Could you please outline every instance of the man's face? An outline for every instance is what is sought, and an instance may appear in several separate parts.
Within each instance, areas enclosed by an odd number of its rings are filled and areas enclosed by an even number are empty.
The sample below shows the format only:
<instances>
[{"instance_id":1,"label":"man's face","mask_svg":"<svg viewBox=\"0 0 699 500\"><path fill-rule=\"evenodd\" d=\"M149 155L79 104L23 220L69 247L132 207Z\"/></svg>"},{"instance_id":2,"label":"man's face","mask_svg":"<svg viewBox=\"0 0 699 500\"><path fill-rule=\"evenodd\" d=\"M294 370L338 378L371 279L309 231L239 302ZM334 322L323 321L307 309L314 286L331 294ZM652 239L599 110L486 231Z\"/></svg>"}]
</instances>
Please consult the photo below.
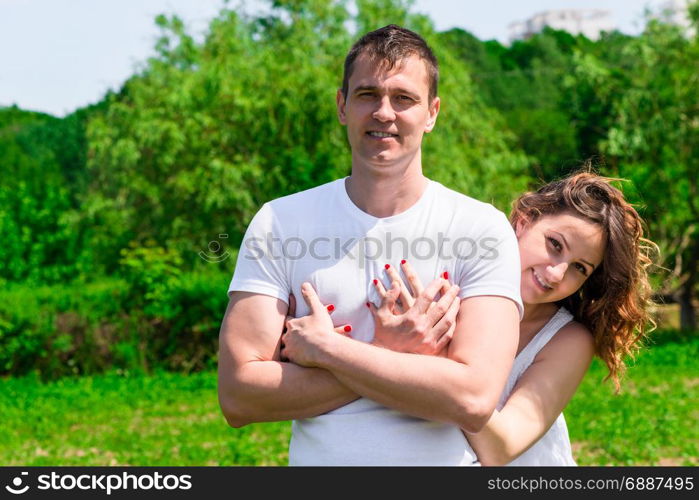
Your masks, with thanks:
<instances>
[{"instance_id":1,"label":"man's face","mask_svg":"<svg viewBox=\"0 0 699 500\"><path fill-rule=\"evenodd\" d=\"M340 90L337 95L338 116L341 123L346 126L353 159L353 168L368 165L384 169L390 166L407 166L420 156L423 134L431 131L434 126L439 109L439 97L429 102L428 73L424 62L416 55L407 57L389 71L366 56L360 55L355 61L353 71L349 79L346 101Z\"/></svg>"}]
</instances>

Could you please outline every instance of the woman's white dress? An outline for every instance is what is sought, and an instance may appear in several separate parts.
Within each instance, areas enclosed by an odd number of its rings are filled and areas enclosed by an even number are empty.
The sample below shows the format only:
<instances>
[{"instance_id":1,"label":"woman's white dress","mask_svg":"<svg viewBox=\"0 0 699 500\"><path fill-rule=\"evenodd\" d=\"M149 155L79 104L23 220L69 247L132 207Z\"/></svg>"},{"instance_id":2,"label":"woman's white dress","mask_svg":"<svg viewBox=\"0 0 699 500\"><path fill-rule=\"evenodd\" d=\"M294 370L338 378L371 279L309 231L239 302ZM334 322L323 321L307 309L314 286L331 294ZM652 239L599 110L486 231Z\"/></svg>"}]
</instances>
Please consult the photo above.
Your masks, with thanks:
<instances>
[{"instance_id":1,"label":"woman's white dress","mask_svg":"<svg viewBox=\"0 0 699 500\"><path fill-rule=\"evenodd\" d=\"M531 447L516 459L508 464L515 466L573 466L577 465L573 459L571 445L565 420L562 412L547 432ZM498 411L503 408L517 382L524 372L532 363L537 354L556 333L573 319L573 315L562 306L540 331L533 338L516 357L505 387L497 407Z\"/></svg>"}]
</instances>

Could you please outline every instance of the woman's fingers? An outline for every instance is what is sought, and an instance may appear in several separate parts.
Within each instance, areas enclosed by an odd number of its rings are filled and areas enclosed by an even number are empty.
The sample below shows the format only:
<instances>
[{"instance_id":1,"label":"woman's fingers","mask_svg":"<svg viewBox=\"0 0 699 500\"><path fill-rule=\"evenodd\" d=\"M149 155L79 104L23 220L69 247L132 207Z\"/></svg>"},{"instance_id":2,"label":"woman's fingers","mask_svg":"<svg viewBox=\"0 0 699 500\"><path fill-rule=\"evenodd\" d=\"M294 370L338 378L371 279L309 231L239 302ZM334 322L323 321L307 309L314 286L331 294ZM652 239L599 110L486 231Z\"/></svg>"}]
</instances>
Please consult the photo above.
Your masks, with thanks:
<instances>
[{"instance_id":1,"label":"woman's fingers","mask_svg":"<svg viewBox=\"0 0 699 500\"><path fill-rule=\"evenodd\" d=\"M392 287L398 287L396 302L399 298L402 307L402 313L414 307L419 313L423 314L429 311L435 322L445 314L449 306L459 289L457 285L455 292L448 280L448 276L446 272L423 288L422 282L413 268L407 261L403 260L401 266L407 282L403 281L397 269L391 266L386 267L386 273L392 281ZM381 307L385 304L385 297L391 290L386 290L381 280L374 278L374 285L379 296L382 300ZM441 303L435 300L438 295L445 300Z\"/></svg>"},{"instance_id":2,"label":"woman's fingers","mask_svg":"<svg viewBox=\"0 0 699 500\"><path fill-rule=\"evenodd\" d=\"M461 300L457 295L452 301L447 311L437 323L435 326L435 336L438 337L436 343L436 351L439 352L443 350L450 341L453 336L456 326L456 320L460 308Z\"/></svg>"},{"instance_id":3,"label":"woman's fingers","mask_svg":"<svg viewBox=\"0 0 699 500\"><path fill-rule=\"evenodd\" d=\"M348 325L342 325L334 328L335 332L345 336L351 338L351 334L349 333L353 330L352 329L351 325L347 324Z\"/></svg>"},{"instance_id":4,"label":"woman's fingers","mask_svg":"<svg viewBox=\"0 0 699 500\"><path fill-rule=\"evenodd\" d=\"M383 299L386 294L386 290L381 280L377 279L374 279L373 282L375 288L380 298Z\"/></svg>"},{"instance_id":5,"label":"woman's fingers","mask_svg":"<svg viewBox=\"0 0 699 500\"><path fill-rule=\"evenodd\" d=\"M414 307L416 308L418 313L424 313L432 309L430 306L433 302L436 296L442 288L444 282L443 278L438 278L429 283L427 287L423 290L417 298ZM445 309L440 316L447 310Z\"/></svg>"},{"instance_id":6,"label":"woman's fingers","mask_svg":"<svg viewBox=\"0 0 699 500\"><path fill-rule=\"evenodd\" d=\"M367 302L367 307L372 310L370 311L375 317L379 310L383 311L387 310L392 313L400 294L400 283L393 281L391 284L391 288L387 290L386 289L380 279L374 279L374 287L381 298L381 302L377 310L376 306L370 302Z\"/></svg>"},{"instance_id":7,"label":"woman's fingers","mask_svg":"<svg viewBox=\"0 0 699 500\"><path fill-rule=\"evenodd\" d=\"M436 324L447 312L460 291L460 287L457 285L451 285L444 291L446 287L441 287L442 293L441 298L437 301L435 306L429 309L428 316L432 324Z\"/></svg>"},{"instance_id":8,"label":"woman's fingers","mask_svg":"<svg viewBox=\"0 0 699 500\"><path fill-rule=\"evenodd\" d=\"M324 310L331 313L334 309L333 305L324 306L321 302L318 296L310 283L304 282L301 286L301 291L302 295L308 306L310 310L312 315L320 313Z\"/></svg>"},{"instance_id":9,"label":"woman's fingers","mask_svg":"<svg viewBox=\"0 0 699 500\"><path fill-rule=\"evenodd\" d=\"M412 293L412 296L416 298L422 293L424 288L419 277L413 268L406 260L401 262L401 266L409 287Z\"/></svg>"},{"instance_id":10,"label":"woman's fingers","mask_svg":"<svg viewBox=\"0 0 699 500\"><path fill-rule=\"evenodd\" d=\"M439 277L443 278L442 282L442 286L439 292L443 295L447 293L452 285L448 279L448 273L446 272Z\"/></svg>"},{"instance_id":11,"label":"woman's fingers","mask_svg":"<svg viewBox=\"0 0 699 500\"><path fill-rule=\"evenodd\" d=\"M397 301L400 294L400 283L395 281L391 283L391 288L384 292L383 296L381 298L381 305L379 306L379 310L392 314ZM378 283L381 283L380 279ZM380 286L383 288L383 285Z\"/></svg>"},{"instance_id":12,"label":"woman's fingers","mask_svg":"<svg viewBox=\"0 0 699 500\"><path fill-rule=\"evenodd\" d=\"M386 268L386 272L390 278L392 282L398 282L400 285L400 291L399 298L401 303L403 307L403 312L413 306L415 300L405 283L400 276L396 268L391 266Z\"/></svg>"}]
</instances>

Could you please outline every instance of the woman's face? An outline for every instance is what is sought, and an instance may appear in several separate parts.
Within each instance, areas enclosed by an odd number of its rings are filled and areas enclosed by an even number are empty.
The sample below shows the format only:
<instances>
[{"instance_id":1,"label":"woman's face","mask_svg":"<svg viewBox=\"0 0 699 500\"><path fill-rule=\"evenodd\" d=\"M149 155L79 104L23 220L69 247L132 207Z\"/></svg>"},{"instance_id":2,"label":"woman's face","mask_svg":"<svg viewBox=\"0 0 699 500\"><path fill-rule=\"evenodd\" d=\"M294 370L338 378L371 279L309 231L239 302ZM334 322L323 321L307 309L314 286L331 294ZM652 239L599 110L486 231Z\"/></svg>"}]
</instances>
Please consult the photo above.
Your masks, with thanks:
<instances>
[{"instance_id":1,"label":"woman's face","mask_svg":"<svg viewBox=\"0 0 699 500\"><path fill-rule=\"evenodd\" d=\"M539 304L555 302L569 296L578 290L602 261L606 245L604 234L600 226L575 215L565 213L560 215L543 216L532 223L520 221L516 224L515 231L518 239L521 263L521 295L524 304Z\"/></svg>"}]
</instances>

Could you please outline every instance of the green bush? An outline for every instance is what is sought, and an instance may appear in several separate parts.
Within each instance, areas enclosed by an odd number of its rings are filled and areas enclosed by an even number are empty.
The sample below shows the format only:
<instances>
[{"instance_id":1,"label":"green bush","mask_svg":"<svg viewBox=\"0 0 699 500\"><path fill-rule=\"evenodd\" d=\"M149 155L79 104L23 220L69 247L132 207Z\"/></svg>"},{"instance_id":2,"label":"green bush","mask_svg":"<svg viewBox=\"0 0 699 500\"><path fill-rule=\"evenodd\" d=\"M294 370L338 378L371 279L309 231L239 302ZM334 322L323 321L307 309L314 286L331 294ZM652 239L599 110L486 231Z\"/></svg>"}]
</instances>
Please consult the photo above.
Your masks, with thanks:
<instances>
[{"instance_id":1,"label":"green bush","mask_svg":"<svg viewBox=\"0 0 699 500\"><path fill-rule=\"evenodd\" d=\"M227 302L226 291L230 273L216 271L184 274L164 268L166 257L158 250L149 252L133 252L128 255L131 282L121 278L105 278L95 282L48 286L37 286L29 284L7 284L0 292L0 374L21 375L36 371L44 380L67 375L101 373L107 370L149 372L156 368L189 372L215 366L218 330Z\"/></svg>"},{"instance_id":2,"label":"green bush","mask_svg":"<svg viewBox=\"0 0 699 500\"><path fill-rule=\"evenodd\" d=\"M89 285L68 285L42 286L30 284L7 284L0 292L0 371L7 374L21 374L36 370L44 376L52 376L100 371L112 363L111 348L117 328L113 321L119 317L125 285L121 280L111 279Z\"/></svg>"}]
</instances>

